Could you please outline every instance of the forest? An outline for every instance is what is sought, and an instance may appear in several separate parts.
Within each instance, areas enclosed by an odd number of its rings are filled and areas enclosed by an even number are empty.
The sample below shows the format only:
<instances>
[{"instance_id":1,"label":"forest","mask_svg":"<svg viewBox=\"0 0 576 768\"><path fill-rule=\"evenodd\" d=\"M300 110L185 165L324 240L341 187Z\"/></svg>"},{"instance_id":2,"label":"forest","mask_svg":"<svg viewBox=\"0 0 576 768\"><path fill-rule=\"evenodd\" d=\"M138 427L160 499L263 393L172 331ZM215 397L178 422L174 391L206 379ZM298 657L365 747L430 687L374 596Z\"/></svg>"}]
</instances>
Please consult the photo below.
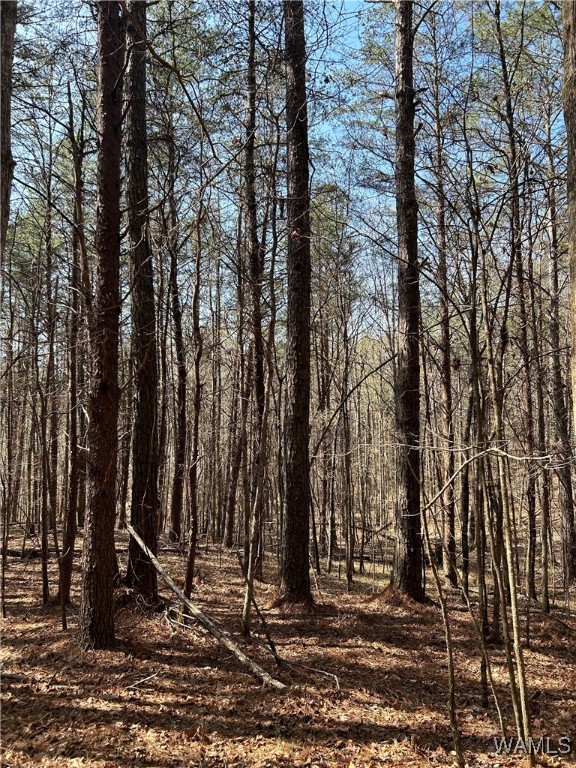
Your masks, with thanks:
<instances>
[{"instance_id":1,"label":"forest","mask_svg":"<svg viewBox=\"0 0 576 768\"><path fill-rule=\"evenodd\" d=\"M220 767L561 766L576 763L576 0L0 0L1 40L0 335L1 767Z\"/></svg>"}]
</instances>

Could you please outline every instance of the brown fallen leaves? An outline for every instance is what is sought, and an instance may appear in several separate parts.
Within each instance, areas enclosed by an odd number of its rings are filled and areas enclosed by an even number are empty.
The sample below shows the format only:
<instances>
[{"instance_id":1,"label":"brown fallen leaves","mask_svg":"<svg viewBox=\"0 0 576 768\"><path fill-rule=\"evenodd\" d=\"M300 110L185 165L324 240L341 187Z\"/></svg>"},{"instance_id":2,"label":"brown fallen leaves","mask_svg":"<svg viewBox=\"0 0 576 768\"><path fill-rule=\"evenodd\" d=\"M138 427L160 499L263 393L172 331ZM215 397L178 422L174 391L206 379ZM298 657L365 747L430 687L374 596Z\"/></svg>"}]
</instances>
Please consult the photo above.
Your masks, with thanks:
<instances>
[{"instance_id":1,"label":"brown fallen leaves","mask_svg":"<svg viewBox=\"0 0 576 768\"><path fill-rule=\"evenodd\" d=\"M117 614L118 647L115 651L79 653L73 611L68 632L60 631L59 608L40 606L40 564L9 559L7 589L8 619L3 622L2 767L18 768L26 766L112 768L169 768L176 766L284 768L309 767L375 768L379 766L455 766L446 707L446 668L442 626L437 607L411 605L368 577L358 576L351 594L335 576L321 575L316 611L305 613L268 608L265 615L280 655L291 665L278 671L259 634L244 648L249 655L292 687L286 695L267 692L196 625L177 627L162 614L148 614L135 602L122 601ZM535 612L531 618L533 641L526 654L535 736L571 736L576 747L576 672L575 621L562 616L562 623ZM493 751L498 728L494 710L482 710L479 683L479 651L468 615L453 596L452 605L460 723L467 762L470 766L522 765L523 756L496 756ZM242 581L234 555L212 549L198 559L203 578L194 597L205 612L238 638L242 599ZM495 679L509 726L512 718L503 651L491 648ZM176 579L182 578L183 557L173 550L160 550L159 559ZM276 591L272 585L258 585L256 595L261 606L270 605ZM573 756L543 760L550 768L574 762Z\"/></svg>"}]
</instances>

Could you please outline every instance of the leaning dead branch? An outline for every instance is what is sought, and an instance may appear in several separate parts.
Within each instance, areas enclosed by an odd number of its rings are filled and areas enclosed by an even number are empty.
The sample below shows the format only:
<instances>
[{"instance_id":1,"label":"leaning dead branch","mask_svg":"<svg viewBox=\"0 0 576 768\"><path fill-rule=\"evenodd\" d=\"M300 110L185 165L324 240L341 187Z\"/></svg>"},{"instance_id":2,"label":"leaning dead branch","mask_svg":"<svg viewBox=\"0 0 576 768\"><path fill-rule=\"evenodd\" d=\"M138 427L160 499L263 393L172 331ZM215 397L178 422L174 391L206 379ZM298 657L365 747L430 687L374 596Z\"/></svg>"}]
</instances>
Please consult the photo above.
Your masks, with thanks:
<instances>
[{"instance_id":1,"label":"leaning dead branch","mask_svg":"<svg viewBox=\"0 0 576 768\"><path fill-rule=\"evenodd\" d=\"M242 652L239 646L222 632L209 617L204 614L201 610L188 599L160 564L156 558L130 524L127 524L127 528L143 551L149 558L163 580L190 612L194 619L220 642L226 648L231 652L242 665L248 668L252 675L263 682L265 686L280 691L286 691L288 686L273 677Z\"/></svg>"}]
</instances>

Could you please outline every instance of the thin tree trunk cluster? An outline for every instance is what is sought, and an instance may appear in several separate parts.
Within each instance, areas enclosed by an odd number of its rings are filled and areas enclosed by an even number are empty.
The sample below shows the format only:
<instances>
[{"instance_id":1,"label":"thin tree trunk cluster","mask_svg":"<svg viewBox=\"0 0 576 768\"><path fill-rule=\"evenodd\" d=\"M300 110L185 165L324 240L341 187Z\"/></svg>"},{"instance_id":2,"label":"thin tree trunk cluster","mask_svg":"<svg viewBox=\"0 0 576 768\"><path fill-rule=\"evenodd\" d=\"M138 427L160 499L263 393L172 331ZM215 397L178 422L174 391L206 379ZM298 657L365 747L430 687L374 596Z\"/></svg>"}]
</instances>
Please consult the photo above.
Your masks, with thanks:
<instances>
[{"instance_id":1,"label":"thin tree trunk cluster","mask_svg":"<svg viewBox=\"0 0 576 768\"><path fill-rule=\"evenodd\" d=\"M480 673L487 699L490 670L486 640L504 643L517 730L528 738L530 727L522 648L531 631L521 603L548 611L573 595L576 572L573 427L574 357L567 328L574 330L576 257L576 15L574 1L562 4L564 75L562 94L534 53L546 42L559 52L556 9L541 9L540 26L528 27L525 5L493 3L424 9L409 1L373 5L358 55L358 83L317 64L313 31L323 29L312 7L300 0L243 4L208 15L202 2L181 19L178 5L129 0L97 3L98 77L96 87L86 76L90 52L79 44L71 61L38 49L51 65L40 110L31 107L26 56L19 57L15 2L2 2L2 360L2 603L11 537L20 535L22 553L37 540L43 602L56 594L64 612L80 585L80 635L83 648L110 648L115 642L113 592L122 579L150 608L159 604L155 555L163 537L183 554L185 600L190 599L204 545L238 551L246 582L243 629L249 635L257 581L278 584L278 604L314 605L313 573L337 575L351 591L360 579L383 580L419 603L438 590L450 646L450 590L457 589L471 608L485 653ZM117 555L117 530L130 522L127 562Z\"/></svg>"}]
</instances>

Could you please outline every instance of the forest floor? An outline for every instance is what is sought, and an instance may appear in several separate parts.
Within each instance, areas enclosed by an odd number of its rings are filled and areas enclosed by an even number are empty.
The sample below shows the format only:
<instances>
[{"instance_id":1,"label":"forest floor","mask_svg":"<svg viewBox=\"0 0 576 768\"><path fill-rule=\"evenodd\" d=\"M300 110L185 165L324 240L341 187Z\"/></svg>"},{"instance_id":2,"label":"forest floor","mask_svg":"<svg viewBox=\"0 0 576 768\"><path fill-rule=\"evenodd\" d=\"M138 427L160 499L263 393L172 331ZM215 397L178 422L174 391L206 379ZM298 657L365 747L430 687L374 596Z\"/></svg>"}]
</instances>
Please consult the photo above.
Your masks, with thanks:
<instances>
[{"instance_id":1,"label":"forest floor","mask_svg":"<svg viewBox=\"0 0 576 768\"><path fill-rule=\"evenodd\" d=\"M77 590L69 613L70 629L62 632L59 606L41 607L40 561L8 558L6 593L7 619L3 621L2 767L26 766L115 768L129 766L164 768L177 766L285 768L303 766L447 766L456 765L447 711L447 668L443 627L438 605L414 605L386 592L384 583L371 575L357 576L351 593L336 573L319 577L315 586L316 611L310 614L267 608L264 612L279 653L290 665L278 670L266 648L255 616L256 641L241 641L239 627L244 590L236 556L213 547L199 551L197 586L192 599L240 642L245 652L291 688L285 694L264 690L223 647L197 625L176 627L164 613L147 613L120 589L116 619L118 645L116 651L80 652L77 635ZM576 764L576 616L557 611L549 618L534 608L531 612L531 646L526 655L534 735L548 737L550 751L558 747L560 737L571 738L572 754L541 758L545 766ZM481 704L479 645L468 613L455 592L449 596L455 653L458 715L466 761L469 766L520 766L526 756L496 755L494 740L500 733L492 697L488 711ZM492 673L507 726L513 723L504 650L490 646ZM157 557L177 581L182 577L184 556L161 545ZM261 608L273 603L274 585L261 583L255 590ZM126 533L120 533L121 559L126 557ZM161 594L169 604L174 595L161 583Z\"/></svg>"}]
</instances>

